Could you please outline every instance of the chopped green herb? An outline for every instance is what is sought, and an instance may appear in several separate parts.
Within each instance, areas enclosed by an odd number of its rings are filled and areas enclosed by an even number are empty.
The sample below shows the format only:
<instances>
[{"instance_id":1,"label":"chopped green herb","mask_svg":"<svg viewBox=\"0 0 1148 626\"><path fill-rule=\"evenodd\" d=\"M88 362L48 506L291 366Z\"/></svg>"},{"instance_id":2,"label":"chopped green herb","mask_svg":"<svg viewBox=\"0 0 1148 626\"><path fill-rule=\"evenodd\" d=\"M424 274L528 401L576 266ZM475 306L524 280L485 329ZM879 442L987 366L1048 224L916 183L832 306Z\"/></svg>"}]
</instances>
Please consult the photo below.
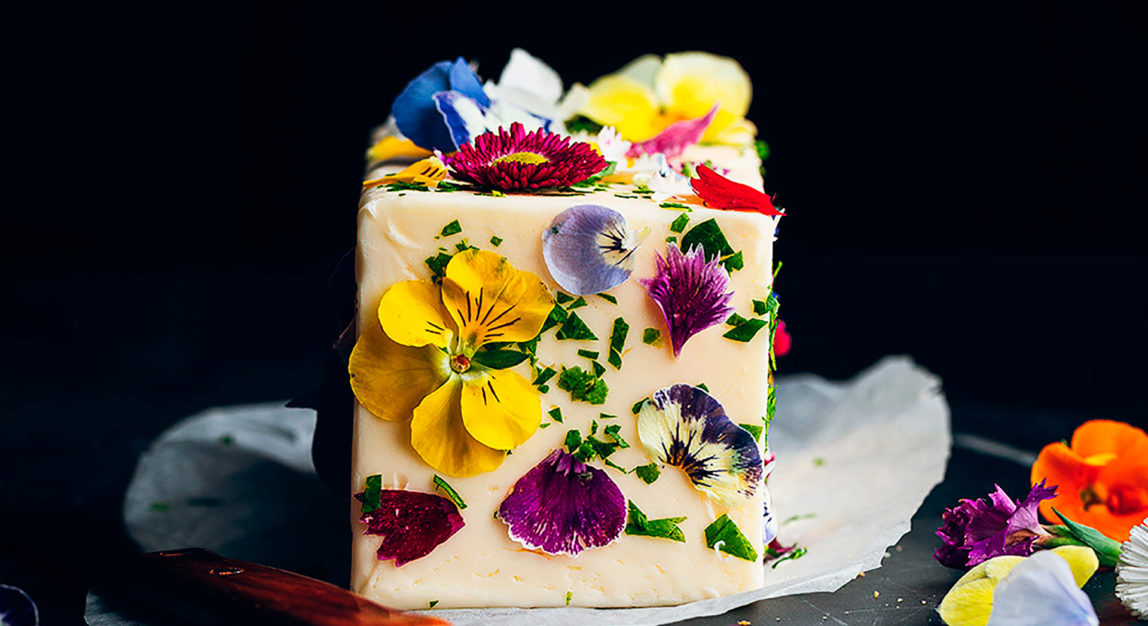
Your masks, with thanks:
<instances>
[{"instance_id":1,"label":"chopped green herb","mask_svg":"<svg viewBox=\"0 0 1148 626\"><path fill-rule=\"evenodd\" d=\"M562 324L567 320L568 314L564 308L557 304L552 309L547 319L544 323L540 331L540 334L553 327Z\"/></svg>"},{"instance_id":2,"label":"chopped green herb","mask_svg":"<svg viewBox=\"0 0 1148 626\"><path fill-rule=\"evenodd\" d=\"M678 524L687 519L686 517L674 517L654 520L650 520L633 502L628 500L628 508L627 523L623 532L628 535L645 536L668 539L679 542L685 542L685 536Z\"/></svg>"},{"instance_id":3,"label":"chopped green herb","mask_svg":"<svg viewBox=\"0 0 1148 626\"><path fill-rule=\"evenodd\" d=\"M591 436L595 435L598 431L599 425L597 421L592 419L591 423L591 427L590 434Z\"/></svg>"},{"instance_id":4,"label":"chopped green herb","mask_svg":"<svg viewBox=\"0 0 1148 626\"><path fill-rule=\"evenodd\" d=\"M661 331L654 328L646 328L643 332L643 343L656 347L661 347Z\"/></svg>"},{"instance_id":5,"label":"chopped green herb","mask_svg":"<svg viewBox=\"0 0 1148 626\"><path fill-rule=\"evenodd\" d=\"M576 452L580 447L582 443L580 431L573 429L567 431L565 436L564 443L570 453Z\"/></svg>"},{"instance_id":6,"label":"chopped green herb","mask_svg":"<svg viewBox=\"0 0 1148 626\"><path fill-rule=\"evenodd\" d=\"M675 236L669 236L665 238L666 243L676 243L677 241L677 237Z\"/></svg>"},{"instance_id":7,"label":"chopped green herb","mask_svg":"<svg viewBox=\"0 0 1148 626\"><path fill-rule=\"evenodd\" d=\"M221 445L228 446L233 445L235 441L234 436L229 434L224 434L219 437L218 441Z\"/></svg>"},{"instance_id":8,"label":"chopped green herb","mask_svg":"<svg viewBox=\"0 0 1148 626\"><path fill-rule=\"evenodd\" d=\"M761 329L767 325L766 320L755 318L747 320L722 335L724 337L741 342L749 342Z\"/></svg>"},{"instance_id":9,"label":"chopped green herb","mask_svg":"<svg viewBox=\"0 0 1148 626\"><path fill-rule=\"evenodd\" d=\"M759 316L764 314L768 311L767 306L765 301L759 300L752 300L754 314Z\"/></svg>"},{"instance_id":10,"label":"chopped green herb","mask_svg":"<svg viewBox=\"0 0 1148 626\"><path fill-rule=\"evenodd\" d=\"M684 204L675 202L664 202L659 205L662 208L672 209L687 210L691 208Z\"/></svg>"},{"instance_id":11,"label":"chopped green herb","mask_svg":"<svg viewBox=\"0 0 1148 626\"><path fill-rule=\"evenodd\" d=\"M429 191L428 187L420 183L406 182L395 182L384 185L380 185L380 187L385 186L388 191L419 191L424 192ZM399 196L403 196L405 194L400 193Z\"/></svg>"},{"instance_id":12,"label":"chopped green herb","mask_svg":"<svg viewBox=\"0 0 1148 626\"><path fill-rule=\"evenodd\" d=\"M574 297L559 290L560 291L556 291L555 296L557 303L561 304L565 304L574 300Z\"/></svg>"},{"instance_id":13,"label":"chopped green herb","mask_svg":"<svg viewBox=\"0 0 1148 626\"><path fill-rule=\"evenodd\" d=\"M428 604L428 608L432 608L432 609L440 602L437 600L430 600Z\"/></svg>"},{"instance_id":14,"label":"chopped green herb","mask_svg":"<svg viewBox=\"0 0 1148 626\"><path fill-rule=\"evenodd\" d=\"M725 258L722 262L723 264L729 272L740 270L744 268L744 260L742 251L737 251L737 252Z\"/></svg>"},{"instance_id":15,"label":"chopped green herb","mask_svg":"<svg viewBox=\"0 0 1148 626\"><path fill-rule=\"evenodd\" d=\"M599 415L599 419L610 419L615 418L618 416L612 414L600 413Z\"/></svg>"},{"instance_id":16,"label":"chopped green herb","mask_svg":"<svg viewBox=\"0 0 1148 626\"><path fill-rule=\"evenodd\" d=\"M705 538L707 547L713 549L716 545L717 550L748 561L756 561L758 554L754 547L726 513L705 528Z\"/></svg>"},{"instance_id":17,"label":"chopped green herb","mask_svg":"<svg viewBox=\"0 0 1148 626\"><path fill-rule=\"evenodd\" d=\"M533 385L538 386L544 385L548 381L557 374L557 371L548 366L540 372L538 374L532 383Z\"/></svg>"},{"instance_id":18,"label":"chopped green herb","mask_svg":"<svg viewBox=\"0 0 1148 626\"><path fill-rule=\"evenodd\" d=\"M755 440L760 441L764 426L760 424L754 424L740 423L739 426L751 434Z\"/></svg>"},{"instance_id":19,"label":"chopped green herb","mask_svg":"<svg viewBox=\"0 0 1148 626\"><path fill-rule=\"evenodd\" d=\"M603 463L609 467L611 467L620 471L623 473L629 473L629 470L627 470L623 467L613 462L608 459L603 459Z\"/></svg>"},{"instance_id":20,"label":"chopped green herb","mask_svg":"<svg viewBox=\"0 0 1148 626\"><path fill-rule=\"evenodd\" d=\"M557 383L559 388L569 392L573 400L586 402L595 405L603 404L608 394L608 386L600 377L584 370L580 366L562 370Z\"/></svg>"},{"instance_id":21,"label":"chopped green herb","mask_svg":"<svg viewBox=\"0 0 1148 626\"><path fill-rule=\"evenodd\" d=\"M556 407L548 411L548 413L555 422L562 423L564 422L563 416L560 407Z\"/></svg>"},{"instance_id":22,"label":"chopped green herb","mask_svg":"<svg viewBox=\"0 0 1148 626\"><path fill-rule=\"evenodd\" d=\"M789 560L794 560L802 557L807 554L807 547L799 547L776 559L771 565L771 569L776 567L782 562Z\"/></svg>"},{"instance_id":23,"label":"chopped green herb","mask_svg":"<svg viewBox=\"0 0 1148 626\"><path fill-rule=\"evenodd\" d=\"M459 220L456 219L443 227L440 232L440 236L451 236L460 233L462 230Z\"/></svg>"},{"instance_id":24,"label":"chopped green herb","mask_svg":"<svg viewBox=\"0 0 1148 626\"><path fill-rule=\"evenodd\" d=\"M445 493L454 503L460 510L466 509L467 505L463 499L455 489L444 479L440 475L435 474L432 479L434 486Z\"/></svg>"},{"instance_id":25,"label":"chopped green herb","mask_svg":"<svg viewBox=\"0 0 1148 626\"><path fill-rule=\"evenodd\" d=\"M656 463L652 462L646 465L639 466L634 469L634 473L644 482L647 484L651 484L657 480L660 476L661 471Z\"/></svg>"},{"instance_id":26,"label":"chopped green herb","mask_svg":"<svg viewBox=\"0 0 1148 626\"><path fill-rule=\"evenodd\" d=\"M541 394L542 393L548 393L550 389L549 385L539 385L538 388Z\"/></svg>"},{"instance_id":27,"label":"chopped green herb","mask_svg":"<svg viewBox=\"0 0 1148 626\"><path fill-rule=\"evenodd\" d=\"M587 306L587 302L584 297L580 296L570 304L566 307L568 311Z\"/></svg>"},{"instance_id":28,"label":"chopped green herb","mask_svg":"<svg viewBox=\"0 0 1148 626\"><path fill-rule=\"evenodd\" d=\"M569 313L561 328L556 334L556 338L560 340L597 340L596 336L582 320L578 316L576 313Z\"/></svg>"},{"instance_id":29,"label":"chopped green herb","mask_svg":"<svg viewBox=\"0 0 1148 626\"><path fill-rule=\"evenodd\" d=\"M703 382L699 382L696 386L696 387L701 389L706 392L709 393L709 389L707 385Z\"/></svg>"},{"instance_id":30,"label":"chopped green herb","mask_svg":"<svg viewBox=\"0 0 1148 626\"><path fill-rule=\"evenodd\" d=\"M469 186L460 184L450 181L444 181L439 182L437 187L435 189L436 192L451 192L469 189Z\"/></svg>"},{"instance_id":31,"label":"chopped green herb","mask_svg":"<svg viewBox=\"0 0 1148 626\"><path fill-rule=\"evenodd\" d=\"M579 356L594 360L599 357L599 352L584 349L580 349L576 352Z\"/></svg>"},{"instance_id":32,"label":"chopped green herb","mask_svg":"<svg viewBox=\"0 0 1148 626\"><path fill-rule=\"evenodd\" d=\"M598 293L597 296L613 304L617 304L618 301L616 297L610 294L606 293Z\"/></svg>"},{"instance_id":33,"label":"chopped green herb","mask_svg":"<svg viewBox=\"0 0 1148 626\"><path fill-rule=\"evenodd\" d=\"M734 313L724 322L728 325L733 326L737 326L746 323L747 319L736 313Z\"/></svg>"},{"instance_id":34,"label":"chopped green herb","mask_svg":"<svg viewBox=\"0 0 1148 626\"><path fill-rule=\"evenodd\" d=\"M527 353L515 350L480 350L474 354L473 361L478 364L494 369L504 369L515 366L524 361L531 355Z\"/></svg>"},{"instance_id":35,"label":"chopped green herb","mask_svg":"<svg viewBox=\"0 0 1148 626\"><path fill-rule=\"evenodd\" d=\"M565 601L565 606L569 606L572 600L573 595L572 591L568 591L566 592Z\"/></svg>"},{"instance_id":36,"label":"chopped green herb","mask_svg":"<svg viewBox=\"0 0 1148 626\"><path fill-rule=\"evenodd\" d=\"M670 231L677 233L682 233L689 220L689 213L681 213L670 225Z\"/></svg>"},{"instance_id":37,"label":"chopped green herb","mask_svg":"<svg viewBox=\"0 0 1148 626\"><path fill-rule=\"evenodd\" d=\"M460 252L465 251L469 249L478 250L478 248L474 246L470 245L469 241L464 238L459 242L455 244L456 250Z\"/></svg>"},{"instance_id":38,"label":"chopped green herb","mask_svg":"<svg viewBox=\"0 0 1148 626\"><path fill-rule=\"evenodd\" d=\"M645 398L635 403L632 407L632 413L636 415L639 413L642 407L650 398Z\"/></svg>"},{"instance_id":39,"label":"chopped green herb","mask_svg":"<svg viewBox=\"0 0 1148 626\"><path fill-rule=\"evenodd\" d=\"M825 462L824 458L820 457L815 457L813 460L813 464L818 467L824 466Z\"/></svg>"},{"instance_id":40,"label":"chopped green herb","mask_svg":"<svg viewBox=\"0 0 1148 626\"><path fill-rule=\"evenodd\" d=\"M425 261L426 265L431 269L435 282L440 282L445 273L445 268L450 261L452 256L443 252L439 252L436 256L427 258Z\"/></svg>"},{"instance_id":41,"label":"chopped green herb","mask_svg":"<svg viewBox=\"0 0 1148 626\"><path fill-rule=\"evenodd\" d=\"M619 198L626 199L637 199L641 196L631 194L627 194L615 193L614 196Z\"/></svg>"},{"instance_id":42,"label":"chopped green herb","mask_svg":"<svg viewBox=\"0 0 1148 626\"><path fill-rule=\"evenodd\" d=\"M495 236L490 237L490 242L492 246L497 247L504 241L501 237Z\"/></svg>"},{"instance_id":43,"label":"chopped green herb","mask_svg":"<svg viewBox=\"0 0 1148 626\"><path fill-rule=\"evenodd\" d=\"M621 437L620 432L621 425L617 424L611 424L604 427L603 431L606 435L612 438L619 448L625 449L631 446Z\"/></svg>"},{"instance_id":44,"label":"chopped green herb","mask_svg":"<svg viewBox=\"0 0 1148 626\"><path fill-rule=\"evenodd\" d=\"M622 359L621 355L630 326L621 316L614 320L610 337L608 361L615 369L620 370L622 363Z\"/></svg>"},{"instance_id":45,"label":"chopped green herb","mask_svg":"<svg viewBox=\"0 0 1148 626\"><path fill-rule=\"evenodd\" d=\"M540 429L544 429L550 426L552 424L547 422L548 423L541 423L539 426Z\"/></svg>"},{"instance_id":46,"label":"chopped green herb","mask_svg":"<svg viewBox=\"0 0 1148 626\"><path fill-rule=\"evenodd\" d=\"M734 253L716 220L712 218L698 224L683 236L681 248L687 252L695 246L702 246L708 259L721 258Z\"/></svg>"},{"instance_id":47,"label":"chopped green herb","mask_svg":"<svg viewBox=\"0 0 1148 626\"><path fill-rule=\"evenodd\" d=\"M577 116L565 122L565 126L568 132L572 134L583 132L590 134L596 134L602 129L602 125L595 122L584 116Z\"/></svg>"},{"instance_id":48,"label":"chopped green herb","mask_svg":"<svg viewBox=\"0 0 1148 626\"><path fill-rule=\"evenodd\" d=\"M365 488L361 500L362 504L361 513L367 513L375 511L380 505L381 492L382 486L381 475L369 475L365 480Z\"/></svg>"},{"instance_id":49,"label":"chopped green herb","mask_svg":"<svg viewBox=\"0 0 1148 626\"><path fill-rule=\"evenodd\" d=\"M605 372L605 366L595 360L592 364L593 369L596 376L599 377L603 376Z\"/></svg>"}]
</instances>

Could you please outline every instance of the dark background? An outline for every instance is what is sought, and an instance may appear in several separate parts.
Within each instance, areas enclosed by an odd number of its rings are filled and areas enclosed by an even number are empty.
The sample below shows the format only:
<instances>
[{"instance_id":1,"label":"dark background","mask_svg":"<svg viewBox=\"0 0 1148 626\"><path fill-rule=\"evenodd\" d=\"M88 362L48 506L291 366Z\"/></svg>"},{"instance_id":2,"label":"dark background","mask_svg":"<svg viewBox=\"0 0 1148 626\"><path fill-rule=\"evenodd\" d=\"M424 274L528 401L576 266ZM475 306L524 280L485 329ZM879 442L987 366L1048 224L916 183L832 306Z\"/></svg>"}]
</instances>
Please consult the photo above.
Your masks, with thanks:
<instances>
[{"instance_id":1,"label":"dark background","mask_svg":"<svg viewBox=\"0 0 1148 626\"><path fill-rule=\"evenodd\" d=\"M435 61L460 55L479 61L483 78L495 78L515 44L550 63L568 82L588 82L643 53L701 49L738 58L755 81L751 117L772 149L766 184L789 208L776 254L786 265L777 284L795 347L781 371L849 377L887 353L906 353L940 376L954 409L954 432L980 432L1031 450L1070 434L1072 425L1094 416L1148 423L1141 399L1145 334L1145 46L1134 5L999 2L828 6L802 2L657 4L437 3L175 3L127 7L94 3L6 9L7 167L0 233L2 304L0 386L0 553L6 577L63 563L80 571L58 594L64 606L81 600L85 565L127 548L118 524L120 499L138 453L174 420L209 406L290 398L318 386L328 346L350 316L344 288L330 278L354 242L355 210L367 136L406 81Z\"/></svg>"}]
</instances>

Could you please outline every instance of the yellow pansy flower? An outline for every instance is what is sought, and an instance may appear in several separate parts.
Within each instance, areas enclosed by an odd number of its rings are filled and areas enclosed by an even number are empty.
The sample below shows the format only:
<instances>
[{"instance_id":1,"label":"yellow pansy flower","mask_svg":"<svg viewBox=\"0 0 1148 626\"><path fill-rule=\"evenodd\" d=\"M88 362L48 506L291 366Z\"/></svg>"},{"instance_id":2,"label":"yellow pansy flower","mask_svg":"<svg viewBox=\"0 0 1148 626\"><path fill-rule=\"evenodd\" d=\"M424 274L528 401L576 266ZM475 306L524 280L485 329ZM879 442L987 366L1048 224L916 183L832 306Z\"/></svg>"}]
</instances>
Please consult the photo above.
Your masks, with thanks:
<instances>
[{"instance_id":1,"label":"yellow pansy flower","mask_svg":"<svg viewBox=\"0 0 1148 626\"><path fill-rule=\"evenodd\" d=\"M648 140L672 123L704 116L715 104L719 104L718 111L702 139L703 143L743 144L752 143L757 129L745 118L752 95L752 86L747 73L735 60L703 52L685 52L667 55L664 59L651 55L640 57L613 74L598 79L589 86L589 98L579 113L602 125L614 126L625 139L636 142Z\"/></svg>"},{"instance_id":2,"label":"yellow pansy flower","mask_svg":"<svg viewBox=\"0 0 1148 626\"><path fill-rule=\"evenodd\" d=\"M385 292L378 306L378 323L369 323L362 330L348 363L355 398L371 413L389 422L410 419L411 445L421 458L436 470L455 476L469 476L493 470L502 464L507 452L528 440L538 429L541 419L541 398L528 379L508 369L494 369L475 362L479 348L491 342L525 342L536 337L554 305L550 292L537 276L515 269L504 257L488 251L468 250L455 255L447 265L441 286L428 281L411 280L397 283Z\"/></svg>"}]
</instances>

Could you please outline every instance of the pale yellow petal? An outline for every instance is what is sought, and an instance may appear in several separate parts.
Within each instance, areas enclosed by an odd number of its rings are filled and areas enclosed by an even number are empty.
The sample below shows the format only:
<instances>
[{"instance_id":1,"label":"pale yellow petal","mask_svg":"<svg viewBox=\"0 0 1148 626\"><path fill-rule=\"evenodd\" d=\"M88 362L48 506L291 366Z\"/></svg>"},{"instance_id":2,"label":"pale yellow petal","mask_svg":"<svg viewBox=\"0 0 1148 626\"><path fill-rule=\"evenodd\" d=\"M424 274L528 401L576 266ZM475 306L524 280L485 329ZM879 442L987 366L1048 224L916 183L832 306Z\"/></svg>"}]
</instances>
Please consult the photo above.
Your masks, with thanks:
<instances>
[{"instance_id":1,"label":"pale yellow petal","mask_svg":"<svg viewBox=\"0 0 1148 626\"><path fill-rule=\"evenodd\" d=\"M715 103L720 103L720 108L738 117L744 117L748 111L752 93L750 78L743 68L733 59L702 52L686 52L666 56L656 79L657 95L670 113L693 119L705 115Z\"/></svg>"},{"instance_id":2,"label":"pale yellow petal","mask_svg":"<svg viewBox=\"0 0 1148 626\"><path fill-rule=\"evenodd\" d=\"M714 120L703 135L702 143L739 146L752 144L757 134L756 126L748 120L734 116L733 114L725 111L719 111Z\"/></svg>"},{"instance_id":3,"label":"pale yellow petal","mask_svg":"<svg viewBox=\"0 0 1148 626\"><path fill-rule=\"evenodd\" d=\"M660 130L659 121L660 106L655 92L649 87L632 78L618 75L610 75L597 80L589 86L589 97L579 113L604 126L613 126L622 137L630 141L643 141L652 137Z\"/></svg>"},{"instance_id":4,"label":"pale yellow petal","mask_svg":"<svg viewBox=\"0 0 1148 626\"><path fill-rule=\"evenodd\" d=\"M377 178L364 181L361 185L365 188L394 183L411 183L423 185L430 188L434 188L447 177L448 172L445 166L439 158L433 155L417 162L396 173Z\"/></svg>"},{"instance_id":5,"label":"pale yellow petal","mask_svg":"<svg viewBox=\"0 0 1148 626\"><path fill-rule=\"evenodd\" d=\"M400 345L386 337L380 325L371 318L361 333L350 356L348 367L352 389L359 402L371 413L385 420L405 420L410 418L415 409L425 396L435 391L448 378L449 370L446 354L432 346L417 348Z\"/></svg>"},{"instance_id":6,"label":"pale yellow petal","mask_svg":"<svg viewBox=\"0 0 1148 626\"><path fill-rule=\"evenodd\" d=\"M430 152L416 145L408 139L392 136L386 136L368 150L367 155L368 160L372 162L379 162L397 159L422 158L428 156Z\"/></svg>"},{"instance_id":7,"label":"pale yellow petal","mask_svg":"<svg viewBox=\"0 0 1148 626\"><path fill-rule=\"evenodd\" d=\"M392 340L404 345L417 347L431 345L441 348L449 347L454 327L442 307L439 287L427 281L405 281L393 285L384 295L379 304L378 316L383 329Z\"/></svg>"},{"instance_id":8,"label":"pale yellow petal","mask_svg":"<svg viewBox=\"0 0 1148 626\"><path fill-rule=\"evenodd\" d=\"M1081 587L1086 583L1097 570L1099 566L1099 560L1094 550L1084 546L1069 546L1055 547L1052 552L1063 558L1069 565L1077 585Z\"/></svg>"},{"instance_id":9,"label":"pale yellow petal","mask_svg":"<svg viewBox=\"0 0 1148 626\"><path fill-rule=\"evenodd\" d=\"M984 626L988 621L991 612L995 582L986 578L981 578L962 585L955 585L946 595L938 608L938 613L947 626Z\"/></svg>"},{"instance_id":10,"label":"pale yellow petal","mask_svg":"<svg viewBox=\"0 0 1148 626\"><path fill-rule=\"evenodd\" d=\"M467 432L462 419L461 400L463 383L456 378L449 381L424 399L415 410L411 425L411 445L424 461L436 470L454 476L470 476L494 470L500 466L505 458L505 452L487 447L476 440Z\"/></svg>"},{"instance_id":11,"label":"pale yellow petal","mask_svg":"<svg viewBox=\"0 0 1148 626\"><path fill-rule=\"evenodd\" d=\"M442 286L442 301L459 330L459 335L465 345L476 347L488 342L528 341L537 335L553 307L553 299L549 291L539 278L533 274L515 269L504 257L489 251L467 250L455 255L447 266Z\"/></svg>"},{"instance_id":12,"label":"pale yellow petal","mask_svg":"<svg viewBox=\"0 0 1148 626\"><path fill-rule=\"evenodd\" d=\"M463 420L468 432L482 444L500 450L510 450L528 441L538 429L541 421L541 401L539 393L526 378L510 370L494 370L463 385L462 410Z\"/></svg>"},{"instance_id":13,"label":"pale yellow petal","mask_svg":"<svg viewBox=\"0 0 1148 626\"><path fill-rule=\"evenodd\" d=\"M1013 568L1023 561L1025 557L1010 555L1004 555L990 559L984 563L986 577L994 582L994 584L999 582L1009 574Z\"/></svg>"}]
</instances>

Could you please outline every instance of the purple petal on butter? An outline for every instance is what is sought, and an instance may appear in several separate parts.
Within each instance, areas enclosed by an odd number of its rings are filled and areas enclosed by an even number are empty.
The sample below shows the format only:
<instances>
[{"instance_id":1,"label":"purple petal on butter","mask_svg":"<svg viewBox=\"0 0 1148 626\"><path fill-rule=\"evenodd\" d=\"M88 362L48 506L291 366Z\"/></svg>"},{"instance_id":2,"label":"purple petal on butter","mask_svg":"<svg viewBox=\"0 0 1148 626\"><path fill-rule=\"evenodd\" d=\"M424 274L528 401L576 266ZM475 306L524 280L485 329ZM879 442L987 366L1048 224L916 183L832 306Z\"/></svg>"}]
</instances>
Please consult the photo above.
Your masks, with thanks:
<instances>
[{"instance_id":1,"label":"purple petal on butter","mask_svg":"<svg viewBox=\"0 0 1148 626\"><path fill-rule=\"evenodd\" d=\"M716 103L706 115L695 119L679 121L671 124L654 137L646 141L634 144L626 155L635 158L645 154L663 154L668 158L674 158L680 155L689 147L699 142L712 122L719 108Z\"/></svg>"},{"instance_id":2,"label":"purple petal on butter","mask_svg":"<svg viewBox=\"0 0 1148 626\"><path fill-rule=\"evenodd\" d=\"M684 384L678 384L656 391L650 401L643 404L637 419L639 439L648 454L656 461L681 468L689 477L696 488L704 492L717 502L734 506L742 504L755 494L763 480L763 461L754 437L731 420L720 403L702 389Z\"/></svg>"},{"instance_id":3,"label":"purple petal on butter","mask_svg":"<svg viewBox=\"0 0 1148 626\"><path fill-rule=\"evenodd\" d=\"M379 508L361 515L360 521L365 525L364 534L381 536L382 540L377 550L378 560L394 560L396 566L424 557L449 538L464 526L464 521L455 504L450 500L440 495L402 490L381 490ZM362 499L362 494L356 494L356 498Z\"/></svg>"},{"instance_id":4,"label":"purple petal on butter","mask_svg":"<svg viewBox=\"0 0 1148 626\"><path fill-rule=\"evenodd\" d=\"M517 481L499 508L498 517L508 525L510 538L531 550L540 550L548 554L576 555L585 549L605 546L619 537L624 529L627 513L626 500L617 486L604 471L585 465L563 450L554 451Z\"/></svg>"},{"instance_id":5,"label":"purple petal on butter","mask_svg":"<svg viewBox=\"0 0 1148 626\"><path fill-rule=\"evenodd\" d=\"M723 322L735 310L728 305L734 293L729 290L729 274L717 258L707 263L704 249L698 245L685 254L674 244L669 244L664 260L659 254L656 260L656 272L653 278L638 281L645 287L648 294L661 308L671 339L674 355L679 356L686 341L696 333Z\"/></svg>"},{"instance_id":6,"label":"purple petal on butter","mask_svg":"<svg viewBox=\"0 0 1148 626\"><path fill-rule=\"evenodd\" d=\"M608 290L626 281L633 270L633 253L641 243L645 233L632 233L621 213L604 206L587 204L570 207L555 217L550 226L542 233L543 256L552 277L565 291L578 295L590 295Z\"/></svg>"}]
</instances>

